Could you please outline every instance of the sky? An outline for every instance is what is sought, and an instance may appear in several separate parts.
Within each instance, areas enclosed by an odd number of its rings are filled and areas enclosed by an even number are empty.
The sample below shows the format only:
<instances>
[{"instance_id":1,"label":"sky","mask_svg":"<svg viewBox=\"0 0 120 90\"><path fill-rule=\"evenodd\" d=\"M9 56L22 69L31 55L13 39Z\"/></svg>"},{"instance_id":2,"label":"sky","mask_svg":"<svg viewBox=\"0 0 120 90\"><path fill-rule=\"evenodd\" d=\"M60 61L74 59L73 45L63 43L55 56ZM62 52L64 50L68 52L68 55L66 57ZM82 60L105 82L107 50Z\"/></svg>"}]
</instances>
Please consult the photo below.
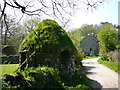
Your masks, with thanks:
<instances>
[{"instance_id":1,"label":"sky","mask_svg":"<svg viewBox=\"0 0 120 90\"><path fill-rule=\"evenodd\" d=\"M83 24L87 24L89 25L94 24L92 25L99 24L101 23L99 22L109 22L113 24L118 24L118 3L120 0L108 0L104 2L98 6L96 10L92 11L88 10L90 11L86 10L87 7L83 6L80 7L82 8L78 11L77 11L75 15L71 17L71 21L68 27L67 26L68 30L71 29L75 29L80 28ZM17 15L15 16L19 16L18 20L21 18L22 14L15 14ZM10 9L9 7L6 11L6 12L11 13ZM21 11L17 12L19 13ZM20 1L22 0L17 0Z\"/></svg>"},{"instance_id":2,"label":"sky","mask_svg":"<svg viewBox=\"0 0 120 90\"><path fill-rule=\"evenodd\" d=\"M79 28L84 24L89 24L87 25L94 24L92 25L96 24L100 24L100 22L109 22L114 24L118 24L118 3L120 0L114 0L110 1L110 0L109 1L102 3L100 6L99 5L97 9L92 12L89 11L89 12L85 10L80 11L75 15L73 16L71 24L72 26L69 27L74 29Z\"/></svg>"}]
</instances>

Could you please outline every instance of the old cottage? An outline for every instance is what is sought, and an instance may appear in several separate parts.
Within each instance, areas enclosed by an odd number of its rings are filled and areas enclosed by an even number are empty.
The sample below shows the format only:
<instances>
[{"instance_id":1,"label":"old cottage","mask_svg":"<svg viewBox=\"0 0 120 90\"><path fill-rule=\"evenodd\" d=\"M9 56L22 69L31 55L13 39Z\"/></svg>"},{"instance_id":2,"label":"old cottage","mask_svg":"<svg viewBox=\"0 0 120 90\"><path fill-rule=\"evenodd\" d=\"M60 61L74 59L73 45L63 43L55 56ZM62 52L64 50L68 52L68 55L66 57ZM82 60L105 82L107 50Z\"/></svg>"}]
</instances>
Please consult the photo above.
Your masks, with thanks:
<instances>
[{"instance_id":1,"label":"old cottage","mask_svg":"<svg viewBox=\"0 0 120 90\"><path fill-rule=\"evenodd\" d=\"M98 47L99 47L97 38L95 37L93 33L89 34L80 42L80 45L87 56L97 56L98 54Z\"/></svg>"},{"instance_id":2,"label":"old cottage","mask_svg":"<svg viewBox=\"0 0 120 90\"><path fill-rule=\"evenodd\" d=\"M62 27L58 25L58 23L52 20L46 19L41 22L27 35L21 44L20 48L21 52L20 61L20 65L22 65L21 69L25 69L23 68L27 66L29 67L46 66L54 67L58 69L61 72L59 73L65 75L65 74L69 75L73 75L74 73L74 68L77 63L76 57L77 51L71 40L68 36L66 32L62 29ZM25 64L23 63L26 62Z\"/></svg>"}]
</instances>

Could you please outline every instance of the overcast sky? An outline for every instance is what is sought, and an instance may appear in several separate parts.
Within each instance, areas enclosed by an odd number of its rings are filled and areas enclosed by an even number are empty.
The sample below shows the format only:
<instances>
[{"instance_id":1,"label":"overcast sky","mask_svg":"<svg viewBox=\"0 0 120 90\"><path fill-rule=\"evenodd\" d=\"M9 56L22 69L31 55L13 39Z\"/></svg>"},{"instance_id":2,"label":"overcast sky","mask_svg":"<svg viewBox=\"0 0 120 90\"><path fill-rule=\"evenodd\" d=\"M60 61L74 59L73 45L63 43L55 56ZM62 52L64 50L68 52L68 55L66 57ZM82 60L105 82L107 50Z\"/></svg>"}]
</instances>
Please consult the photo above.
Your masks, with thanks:
<instances>
[{"instance_id":1,"label":"overcast sky","mask_svg":"<svg viewBox=\"0 0 120 90\"><path fill-rule=\"evenodd\" d=\"M79 28L81 25L86 24L100 24L100 22L109 22L114 24L118 24L118 3L120 0L113 0L110 2L105 2L101 4L98 8L91 13L92 12L88 12L84 10L81 11L83 12L78 12L72 19L72 24L71 28Z\"/></svg>"}]
</instances>

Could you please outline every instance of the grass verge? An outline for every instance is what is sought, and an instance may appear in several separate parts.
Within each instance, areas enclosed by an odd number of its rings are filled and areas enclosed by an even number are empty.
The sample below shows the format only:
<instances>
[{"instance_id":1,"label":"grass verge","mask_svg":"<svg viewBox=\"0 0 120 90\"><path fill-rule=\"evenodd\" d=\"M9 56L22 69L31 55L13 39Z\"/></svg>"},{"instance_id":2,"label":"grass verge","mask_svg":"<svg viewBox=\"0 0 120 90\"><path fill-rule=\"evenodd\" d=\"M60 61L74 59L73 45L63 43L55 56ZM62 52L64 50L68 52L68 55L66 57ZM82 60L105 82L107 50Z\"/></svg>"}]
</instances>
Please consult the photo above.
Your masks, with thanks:
<instances>
[{"instance_id":1,"label":"grass verge","mask_svg":"<svg viewBox=\"0 0 120 90\"><path fill-rule=\"evenodd\" d=\"M9 74L14 72L19 66L19 64L1 64L0 66L2 70L1 71L0 76L3 76L5 74Z\"/></svg>"},{"instance_id":2,"label":"grass verge","mask_svg":"<svg viewBox=\"0 0 120 90\"><path fill-rule=\"evenodd\" d=\"M119 64L115 62L108 61L104 61L99 59L98 61L99 63L104 65L111 69L120 74L120 64Z\"/></svg>"}]
</instances>

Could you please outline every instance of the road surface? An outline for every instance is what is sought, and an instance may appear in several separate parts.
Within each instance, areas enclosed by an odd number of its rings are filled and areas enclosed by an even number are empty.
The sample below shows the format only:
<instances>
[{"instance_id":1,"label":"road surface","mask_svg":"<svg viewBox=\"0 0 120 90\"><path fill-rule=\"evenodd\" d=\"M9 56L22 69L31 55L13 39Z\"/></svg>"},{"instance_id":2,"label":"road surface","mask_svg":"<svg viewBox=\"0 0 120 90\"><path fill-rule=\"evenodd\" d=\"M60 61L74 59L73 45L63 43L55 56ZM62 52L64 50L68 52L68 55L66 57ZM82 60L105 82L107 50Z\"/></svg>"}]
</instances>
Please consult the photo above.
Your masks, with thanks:
<instances>
[{"instance_id":1,"label":"road surface","mask_svg":"<svg viewBox=\"0 0 120 90\"><path fill-rule=\"evenodd\" d=\"M98 89L109 88L111 90L119 90L114 88L118 88L118 74L112 70L108 68L101 64L97 63L97 60L100 58L95 58L93 59L83 60L82 63L85 68L87 77L89 78L90 84L91 87L96 90L96 89L100 88Z\"/></svg>"}]
</instances>

